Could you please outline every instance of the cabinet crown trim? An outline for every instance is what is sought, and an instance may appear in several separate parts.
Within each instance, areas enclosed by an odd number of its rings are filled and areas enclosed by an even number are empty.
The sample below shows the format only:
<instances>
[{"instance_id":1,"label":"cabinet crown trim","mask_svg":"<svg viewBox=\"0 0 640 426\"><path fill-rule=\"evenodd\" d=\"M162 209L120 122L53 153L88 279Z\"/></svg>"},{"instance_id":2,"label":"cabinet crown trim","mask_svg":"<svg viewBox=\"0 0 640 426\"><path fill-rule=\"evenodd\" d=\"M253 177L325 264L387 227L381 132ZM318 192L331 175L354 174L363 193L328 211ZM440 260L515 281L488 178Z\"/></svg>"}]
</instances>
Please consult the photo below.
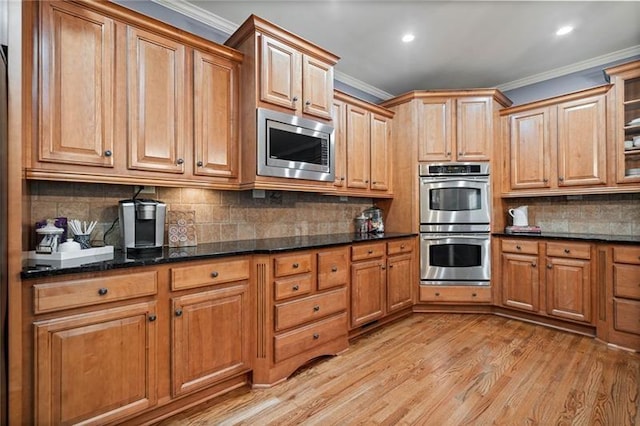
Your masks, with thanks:
<instances>
[{"instance_id":1,"label":"cabinet crown trim","mask_svg":"<svg viewBox=\"0 0 640 426\"><path fill-rule=\"evenodd\" d=\"M372 112L389 118L393 118L396 113L382 106L370 103L371 102L364 101L342 92L334 89L334 99L349 103L349 104L358 106L366 109Z\"/></svg>"},{"instance_id":2,"label":"cabinet crown trim","mask_svg":"<svg viewBox=\"0 0 640 426\"><path fill-rule=\"evenodd\" d=\"M380 104L382 106L387 108L411 101L417 99L451 97L467 97L484 96L493 97L493 99L505 107L511 106L513 102L498 89L492 88L481 88L477 89L447 90L427 90L411 91L388 100Z\"/></svg>"},{"instance_id":3,"label":"cabinet crown trim","mask_svg":"<svg viewBox=\"0 0 640 426\"><path fill-rule=\"evenodd\" d=\"M499 111L500 116L505 116L511 114L538 108L545 107L565 102L597 95L605 94L613 87L612 83L603 85L567 94L541 100L508 108L502 109Z\"/></svg>"}]
</instances>

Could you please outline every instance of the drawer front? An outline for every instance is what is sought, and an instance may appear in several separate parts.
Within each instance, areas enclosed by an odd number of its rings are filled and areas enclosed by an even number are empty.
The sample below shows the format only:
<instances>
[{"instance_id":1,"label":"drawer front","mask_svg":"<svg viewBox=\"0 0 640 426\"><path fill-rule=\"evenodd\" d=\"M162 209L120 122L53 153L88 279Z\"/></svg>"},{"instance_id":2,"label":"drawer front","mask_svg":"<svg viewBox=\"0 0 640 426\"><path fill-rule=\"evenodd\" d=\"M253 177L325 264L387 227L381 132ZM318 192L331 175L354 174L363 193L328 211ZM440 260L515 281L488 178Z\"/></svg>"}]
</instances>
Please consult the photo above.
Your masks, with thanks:
<instances>
[{"instance_id":1,"label":"drawer front","mask_svg":"<svg viewBox=\"0 0 640 426\"><path fill-rule=\"evenodd\" d=\"M157 294L157 271L149 271L123 275L82 279L53 283L34 285L34 310L36 314L72 308L92 305Z\"/></svg>"},{"instance_id":2,"label":"drawer front","mask_svg":"<svg viewBox=\"0 0 640 426\"><path fill-rule=\"evenodd\" d=\"M250 263L248 259L230 259L214 261L204 264L171 268L171 290L178 290L194 288L249 279L250 273Z\"/></svg>"},{"instance_id":3,"label":"drawer front","mask_svg":"<svg viewBox=\"0 0 640 426\"><path fill-rule=\"evenodd\" d=\"M286 329L319 319L338 312L346 310L347 306L347 292L345 287L331 292L316 295L302 299L277 305L275 309L275 330L278 331Z\"/></svg>"},{"instance_id":4,"label":"drawer front","mask_svg":"<svg viewBox=\"0 0 640 426\"><path fill-rule=\"evenodd\" d=\"M617 297L622 297L640 300L640 265L636 266L637 265L613 264L613 272L614 294Z\"/></svg>"},{"instance_id":5,"label":"drawer front","mask_svg":"<svg viewBox=\"0 0 640 426\"><path fill-rule=\"evenodd\" d=\"M305 253L301 254L295 254L283 256L278 256L274 258L274 276L279 277L288 276L296 274L306 273L312 271L312 259L313 255L310 253Z\"/></svg>"},{"instance_id":6,"label":"drawer front","mask_svg":"<svg viewBox=\"0 0 640 426\"><path fill-rule=\"evenodd\" d=\"M640 335L640 302L627 300L614 299L614 326L616 330Z\"/></svg>"},{"instance_id":7,"label":"drawer front","mask_svg":"<svg viewBox=\"0 0 640 426\"><path fill-rule=\"evenodd\" d=\"M461 286L420 286L420 301L429 302L469 303L486 303L491 302L491 287Z\"/></svg>"},{"instance_id":8,"label":"drawer front","mask_svg":"<svg viewBox=\"0 0 640 426\"><path fill-rule=\"evenodd\" d=\"M322 345L340 337L346 337L347 331L347 316L345 312L299 329L279 335L274 337L274 361L277 363Z\"/></svg>"},{"instance_id":9,"label":"drawer front","mask_svg":"<svg viewBox=\"0 0 640 426\"><path fill-rule=\"evenodd\" d=\"M527 254L531 254L538 255L538 242L536 241L523 240L503 239L501 243L502 252L517 253Z\"/></svg>"},{"instance_id":10,"label":"drawer front","mask_svg":"<svg viewBox=\"0 0 640 426\"><path fill-rule=\"evenodd\" d=\"M547 256L554 257L574 258L581 259L591 259L591 245L586 243L576 243L554 242L548 242L546 245L546 252Z\"/></svg>"},{"instance_id":11,"label":"drawer front","mask_svg":"<svg viewBox=\"0 0 640 426\"><path fill-rule=\"evenodd\" d=\"M391 241L387 243L387 254L390 255L409 253L413 251L413 240L399 240L397 241Z\"/></svg>"},{"instance_id":12,"label":"drawer front","mask_svg":"<svg viewBox=\"0 0 640 426\"><path fill-rule=\"evenodd\" d=\"M619 263L640 264L640 247L624 246L613 247L613 261Z\"/></svg>"},{"instance_id":13,"label":"drawer front","mask_svg":"<svg viewBox=\"0 0 640 426\"><path fill-rule=\"evenodd\" d=\"M339 249L327 251L318 252L318 289L322 290L347 284L349 280L349 247L346 246Z\"/></svg>"},{"instance_id":14,"label":"drawer front","mask_svg":"<svg viewBox=\"0 0 640 426\"><path fill-rule=\"evenodd\" d=\"M313 282L311 274L303 274L305 275L291 277L277 280L275 282L275 299L280 300L303 295L310 293L312 288L312 282Z\"/></svg>"},{"instance_id":15,"label":"drawer front","mask_svg":"<svg viewBox=\"0 0 640 426\"><path fill-rule=\"evenodd\" d=\"M383 257L385 254L386 247L385 243L376 243L374 244L364 244L356 245L352 246L352 261L357 261L375 258Z\"/></svg>"}]
</instances>

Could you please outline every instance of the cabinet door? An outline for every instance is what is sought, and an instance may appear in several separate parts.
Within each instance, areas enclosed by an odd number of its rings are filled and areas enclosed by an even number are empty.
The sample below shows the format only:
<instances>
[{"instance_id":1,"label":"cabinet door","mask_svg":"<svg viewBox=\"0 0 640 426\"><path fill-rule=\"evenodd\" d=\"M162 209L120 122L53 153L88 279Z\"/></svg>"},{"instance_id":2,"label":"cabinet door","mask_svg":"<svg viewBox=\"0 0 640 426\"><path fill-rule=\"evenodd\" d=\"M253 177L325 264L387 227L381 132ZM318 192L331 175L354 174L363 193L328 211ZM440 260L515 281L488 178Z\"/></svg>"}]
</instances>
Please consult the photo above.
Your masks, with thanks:
<instances>
[{"instance_id":1,"label":"cabinet door","mask_svg":"<svg viewBox=\"0 0 640 426\"><path fill-rule=\"evenodd\" d=\"M266 102L281 106L295 111L298 107L301 87L301 55L297 50L266 35L261 35L260 90L260 100Z\"/></svg>"},{"instance_id":2,"label":"cabinet door","mask_svg":"<svg viewBox=\"0 0 640 426\"><path fill-rule=\"evenodd\" d=\"M352 264L351 311L351 327L354 328L380 318L384 315L385 301L385 269L383 258L374 261L360 262Z\"/></svg>"},{"instance_id":3,"label":"cabinet door","mask_svg":"<svg viewBox=\"0 0 640 426\"><path fill-rule=\"evenodd\" d=\"M142 411L156 404L156 365L157 347L156 340L155 301L54 319L34 323L35 339L35 424L84 424L113 422L120 418Z\"/></svg>"},{"instance_id":4,"label":"cabinet door","mask_svg":"<svg viewBox=\"0 0 640 426\"><path fill-rule=\"evenodd\" d=\"M233 285L234 286L173 298L172 337L172 372L173 396L179 396L205 387L234 375L250 369L249 338L251 317L248 284L246 280Z\"/></svg>"},{"instance_id":5,"label":"cabinet door","mask_svg":"<svg viewBox=\"0 0 640 426\"><path fill-rule=\"evenodd\" d=\"M332 114L333 86L334 88L333 68L331 65L307 55L303 55L302 60L302 82L303 86L302 107L302 111L307 114L326 119L331 119Z\"/></svg>"},{"instance_id":6,"label":"cabinet door","mask_svg":"<svg viewBox=\"0 0 640 426\"><path fill-rule=\"evenodd\" d=\"M77 6L61 2L42 2L41 7L41 27L42 35L40 80L41 92L40 114L41 118L39 160L71 164L113 167L114 95L115 84L114 63L115 42L114 35L114 22L110 19Z\"/></svg>"},{"instance_id":7,"label":"cabinet door","mask_svg":"<svg viewBox=\"0 0 640 426\"><path fill-rule=\"evenodd\" d=\"M334 137L335 167L335 177L334 186L342 188L346 185L346 161L347 157L346 138L346 105L343 101L335 100L333 102L333 115Z\"/></svg>"},{"instance_id":8,"label":"cabinet door","mask_svg":"<svg viewBox=\"0 0 640 426\"><path fill-rule=\"evenodd\" d=\"M187 136L185 101L186 91L185 85L186 79L185 47L179 43L152 33L128 26L127 42L128 46L127 80L128 88L128 138L129 150L128 165L130 169L177 173L184 173L183 149Z\"/></svg>"},{"instance_id":9,"label":"cabinet door","mask_svg":"<svg viewBox=\"0 0 640 426\"><path fill-rule=\"evenodd\" d=\"M238 120L237 116L238 106L238 94L237 67L235 63L203 52L194 51L194 141L195 145L194 170L196 175L204 175L231 178L237 177L238 151Z\"/></svg>"},{"instance_id":10,"label":"cabinet door","mask_svg":"<svg viewBox=\"0 0 640 426\"><path fill-rule=\"evenodd\" d=\"M457 130L456 135L457 157L457 161L489 161L493 139L492 124L492 117L491 98L480 97L478 98L461 98L456 101L456 116Z\"/></svg>"},{"instance_id":11,"label":"cabinet door","mask_svg":"<svg viewBox=\"0 0 640 426\"><path fill-rule=\"evenodd\" d=\"M451 161L451 157L453 142L453 124L452 99L428 99L423 101L419 108L418 119L419 123L418 158L419 161Z\"/></svg>"},{"instance_id":12,"label":"cabinet door","mask_svg":"<svg viewBox=\"0 0 640 426\"><path fill-rule=\"evenodd\" d=\"M390 126L389 119L375 114L370 114L371 119L370 132L370 188L373 190L388 191L390 187L390 181L392 161L390 157Z\"/></svg>"},{"instance_id":13,"label":"cabinet door","mask_svg":"<svg viewBox=\"0 0 640 426\"><path fill-rule=\"evenodd\" d=\"M597 185L606 184L606 157L605 96L601 95L558 105L558 186Z\"/></svg>"},{"instance_id":14,"label":"cabinet door","mask_svg":"<svg viewBox=\"0 0 640 426\"><path fill-rule=\"evenodd\" d=\"M537 264L538 260L537 256L506 253L502 253L502 305L533 312L539 312L539 269Z\"/></svg>"},{"instance_id":15,"label":"cabinet door","mask_svg":"<svg viewBox=\"0 0 640 426\"><path fill-rule=\"evenodd\" d=\"M370 120L368 111L353 105L347 105L347 121L346 125L347 131L346 139L347 145L347 188L368 189L369 185L370 167Z\"/></svg>"},{"instance_id":16,"label":"cabinet door","mask_svg":"<svg viewBox=\"0 0 640 426\"><path fill-rule=\"evenodd\" d=\"M587 260L564 258L547 258L546 286L547 290L547 313L550 315L585 322L591 322L591 262Z\"/></svg>"},{"instance_id":17,"label":"cabinet door","mask_svg":"<svg viewBox=\"0 0 640 426\"><path fill-rule=\"evenodd\" d=\"M551 137L550 124L551 114L549 108L543 108L511 115L508 117L510 130L509 142L510 156L510 173L511 189L546 188L550 187Z\"/></svg>"},{"instance_id":18,"label":"cabinet door","mask_svg":"<svg viewBox=\"0 0 640 426\"><path fill-rule=\"evenodd\" d=\"M387 283L387 313L391 313L409 306L413 305L413 289L418 280L414 281L413 266L413 259L412 255L403 255L388 257Z\"/></svg>"}]
</instances>

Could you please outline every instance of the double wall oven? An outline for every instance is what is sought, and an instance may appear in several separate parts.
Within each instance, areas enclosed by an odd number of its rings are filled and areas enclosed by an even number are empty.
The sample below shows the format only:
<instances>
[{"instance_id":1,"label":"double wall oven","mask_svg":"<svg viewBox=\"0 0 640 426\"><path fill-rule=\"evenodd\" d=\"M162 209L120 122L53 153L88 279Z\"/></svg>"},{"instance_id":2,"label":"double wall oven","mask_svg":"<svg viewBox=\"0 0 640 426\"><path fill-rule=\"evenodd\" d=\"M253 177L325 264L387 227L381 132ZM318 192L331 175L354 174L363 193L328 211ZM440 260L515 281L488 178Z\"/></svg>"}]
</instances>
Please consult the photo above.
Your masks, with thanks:
<instances>
[{"instance_id":1,"label":"double wall oven","mask_svg":"<svg viewBox=\"0 0 640 426\"><path fill-rule=\"evenodd\" d=\"M490 210L491 202L489 172L489 163L447 163L445 164L423 164L419 165L420 193L420 263L421 285L489 285L490 277Z\"/></svg>"}]
</instances>

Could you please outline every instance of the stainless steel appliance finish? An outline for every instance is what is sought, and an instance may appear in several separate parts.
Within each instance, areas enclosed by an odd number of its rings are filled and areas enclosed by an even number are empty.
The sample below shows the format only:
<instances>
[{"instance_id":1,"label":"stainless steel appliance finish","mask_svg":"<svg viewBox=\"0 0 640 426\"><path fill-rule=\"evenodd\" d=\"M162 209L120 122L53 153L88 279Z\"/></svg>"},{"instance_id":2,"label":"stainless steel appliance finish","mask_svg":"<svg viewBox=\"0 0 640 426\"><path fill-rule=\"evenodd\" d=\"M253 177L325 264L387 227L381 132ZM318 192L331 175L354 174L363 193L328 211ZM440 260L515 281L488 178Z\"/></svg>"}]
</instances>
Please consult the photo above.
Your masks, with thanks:
<instances>
[{"instance_id":1,"label":"stainless steel appliance finish","mask_svg":"<svg viewBox=\"0 0 640 426\"><path fill-rule=\"evenodd\" d=\"M489 163L447 163L445 164L422 164L419 168L420 190L420 263L421 285L489 285L491 276L490 271L490 196Z\"/></svg>"},{"instance_id":2,"label":"stainless steel appliance finish","mask_svg":"<svg viewBox=\"0 0 640 426\"><path fill-rule=\"evenodd\" d=\"M323 181L333 181L335 176L334 128L327 124L283 113L262 108L257 108L257 175Z\"/></svg>"},{"instance_id":3,"label":"stainless steel appliance finish","mask_svg":"<svg viewBox=\"0 0 640 426\"><path fill-rule=\"evenodd\" d=\"M420 165L420 224L474 224L487 225L490 221L490 207L491 199L489 179L489 164L457 163L458 164ZM482 231L483 227L478 227L477 231Z\"/></svg>"},{"instance_id":4,"label":"stainless steel appliance finish","mask_svg":"<svg viewBox=\"0 0 640 426\"><path fill-rule=\"evenodd\" d=\"M132 249L156 249L161 248L164 244L164 230L166 210L166 204L155 200L139 199L121 200L119 203L119 219L123 248L127 250Z\"/></svg>"}]
</instances>

